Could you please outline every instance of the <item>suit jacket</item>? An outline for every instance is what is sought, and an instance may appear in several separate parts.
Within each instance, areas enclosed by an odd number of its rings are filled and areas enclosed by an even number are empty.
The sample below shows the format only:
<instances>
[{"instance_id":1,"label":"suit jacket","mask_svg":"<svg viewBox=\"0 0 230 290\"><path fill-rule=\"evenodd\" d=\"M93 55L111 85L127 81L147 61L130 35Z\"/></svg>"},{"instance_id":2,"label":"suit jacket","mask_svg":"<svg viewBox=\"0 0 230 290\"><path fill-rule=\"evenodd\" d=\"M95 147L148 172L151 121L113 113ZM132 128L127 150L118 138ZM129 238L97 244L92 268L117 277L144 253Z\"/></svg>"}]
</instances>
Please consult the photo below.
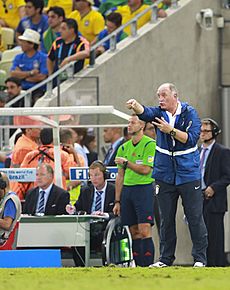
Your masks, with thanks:
<instances>
[{"instance_id":1,"label":"suit jacket","mask_svg":"<svg viewBox=\"0 0 230 290\"><path fill-rule=\"evenodd\" d=\"M117 166L117 165L114 160L115 160L115 156L116 158L118 148L125 142L125 140L123 137L118 143L114 149L113 153L112 154L107 161L105 165L108 166ZM104 161L106 159L106 155L105 157Z\"/></svg>"},{"instance_id":2,"label":"suit jacket","mask_svg":"<svg viewBox=\"0 0 230 290\"><path fill-rule=\"evenodd\" d=\"M210 186L212 187L215 193L211 199L205 200L204 205L209 212L223 212L227 211L227 187L230 183L230 150L222 145L215 142L209 154L205 167L204 180L207 187Z\"/></svg>"},{"instance_id":3,"label":"suit jacket","mask_svg":"<svg viewBox=\"0 0 230 290\"><path fill-rule=\"evenodd\" d=\"M68 214L65 209L66 205L70 203L70 197L69 193L65 190L53 184L45 207L45 215L57 215ZM26 195L23 213L28 214L34 215L35 213L39 195L39 187L34 187L36 188L31 189Z\"/></svg>"},{"instance_id":4,"label":"suit jacket","mask_svg":"<svg viewBox=\"0 0 230 290\"><path fill-rule=\"evenodd\" d=\"M91 210L94 198L94 187L91 183L89 186L82 187L80 193L79 197L75 205L77 211L84 211L88 213L86 214L91 214ZM107 185L105 193L105 198L104 207L103 211L109 213L111 216L114 205L115 195L115 188L114 184L107 182Z\"/></svg>"}]
</instances>

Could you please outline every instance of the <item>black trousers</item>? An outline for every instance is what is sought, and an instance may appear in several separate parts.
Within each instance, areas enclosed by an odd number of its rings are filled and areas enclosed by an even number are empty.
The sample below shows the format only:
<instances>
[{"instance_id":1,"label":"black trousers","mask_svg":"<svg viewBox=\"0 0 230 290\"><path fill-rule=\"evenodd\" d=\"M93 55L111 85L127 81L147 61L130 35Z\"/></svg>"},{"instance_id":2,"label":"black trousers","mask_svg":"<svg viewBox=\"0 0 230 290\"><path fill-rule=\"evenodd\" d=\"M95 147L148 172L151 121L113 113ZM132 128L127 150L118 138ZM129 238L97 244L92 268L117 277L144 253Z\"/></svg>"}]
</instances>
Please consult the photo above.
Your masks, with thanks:
<instances>
[{"instance_id":1,"label":"black trousers","mask_svg":"<svg viewBox=\"0 0 230 290\"><path fill-rule=\"evenodd\" d=\"M208 238L207 259L207 266L214 267L222 267L226 266L226 258L224 250L224 214L226 213L222 213L208 212L208 211L205 205L204 208L204 218L208 233Z\"/></svg>"},{"instance_id":2,"label":"black trousers","mask_svg":"<svg viewBox=\"0 0 230 290\"><path fill-rule=\"evenodd\" d=\"M206 264L207 235L207 232L203 217L203 196L201 191L200 180L195 181L179 185L168 184L161 181L156 180L156 184L157 190L156 190L159 203L161 224L160 231L160 261L170 266L173 262L175 258L175 251L177 238L176 231L176 224L175 219L176 215L178 198L181 196L184 212L188 221L188 224L193 245L192 251L192 255L194 259L194 262L201 262Z\"/></svg>"}]
</instances>

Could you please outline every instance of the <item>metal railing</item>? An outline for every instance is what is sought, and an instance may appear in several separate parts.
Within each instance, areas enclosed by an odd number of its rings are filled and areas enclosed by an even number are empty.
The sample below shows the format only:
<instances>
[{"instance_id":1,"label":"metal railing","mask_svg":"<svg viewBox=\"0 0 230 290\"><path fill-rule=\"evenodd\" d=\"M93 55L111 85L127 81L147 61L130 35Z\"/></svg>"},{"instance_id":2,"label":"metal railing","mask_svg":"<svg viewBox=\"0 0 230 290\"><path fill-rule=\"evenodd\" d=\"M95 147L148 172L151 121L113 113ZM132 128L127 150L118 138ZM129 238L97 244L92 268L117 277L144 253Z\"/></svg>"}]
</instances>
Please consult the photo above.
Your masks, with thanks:
<instances>
[{"instance_id":1,"label":"metal railing","mask_svg":"<svg viewBox=\"0 0 230 290\"><path fill-rule=\"evenodd\" d=\"M78 61L74 61L67 64L59 69L46 79L39 83L34 86L7 103L5 107L9 107L19 100L24 99L25 107L31 107L32 94L33 92L43 86L46 86L46 92L45 97L48 98L52 96L53 85L53 81L57 78L57 106L60 106L60 76L63 72L67 72L67 79L74 79L74 64ZM131 25L131 37L137 37L137 20L151 10L152 10L151 23L156 23L158 19L157 10L157 6L163 2L163 0L158 0L150 6L140 13L138 14L132 19L98 42L90 48L90 59L89 64L92 68L94 66L96 57L96 49L109 39L110 43L110 51L115 51L117 43L116 38L117 34L121 31L127 26ZM178 0L172 0L171 8L178 9Z\"/></svg>"}]
</instances>

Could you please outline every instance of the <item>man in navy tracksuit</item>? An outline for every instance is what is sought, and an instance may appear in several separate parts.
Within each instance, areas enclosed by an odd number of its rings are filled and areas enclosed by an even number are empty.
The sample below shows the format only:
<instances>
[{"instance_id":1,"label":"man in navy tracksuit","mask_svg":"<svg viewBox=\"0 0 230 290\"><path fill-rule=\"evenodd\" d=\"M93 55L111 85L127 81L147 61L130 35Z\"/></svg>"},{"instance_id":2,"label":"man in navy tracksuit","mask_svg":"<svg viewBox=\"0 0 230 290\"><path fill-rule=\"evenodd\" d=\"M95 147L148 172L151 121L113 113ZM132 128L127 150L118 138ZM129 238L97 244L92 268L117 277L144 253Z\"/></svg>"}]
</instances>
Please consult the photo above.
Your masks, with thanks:
<instances>
[{"instance_id":1,"label":"man in navy tracksuit","mask_svg":"<svg viewBox=\"0 0 230 290\"><path fill-rule=\"evenodd\" d=\"M153 173L156 183L156 192L158 198L161 215L160 244L160 261L150 266L153 267L164 267L172 265L175 258L176 238L176 231L175 220L178 198L181 196L185 214L187 218L192 241L193 242L192 255L194 259L194 267L204 267L206 264L207 232L202 213L203 205L203 200L201 186L200 158L197 143L200 133L201 122L194 108L185 103L179 102L177 89L173 84L165 83L160 86L157 91L159 102L159 107L147 107L143 106L134 99L127 100L127 107L134 110L135 113L138 114L139 118L147 122L151 121L155 125L157 137L156 138L157 142Z\"/></svg>"}]
</instances>

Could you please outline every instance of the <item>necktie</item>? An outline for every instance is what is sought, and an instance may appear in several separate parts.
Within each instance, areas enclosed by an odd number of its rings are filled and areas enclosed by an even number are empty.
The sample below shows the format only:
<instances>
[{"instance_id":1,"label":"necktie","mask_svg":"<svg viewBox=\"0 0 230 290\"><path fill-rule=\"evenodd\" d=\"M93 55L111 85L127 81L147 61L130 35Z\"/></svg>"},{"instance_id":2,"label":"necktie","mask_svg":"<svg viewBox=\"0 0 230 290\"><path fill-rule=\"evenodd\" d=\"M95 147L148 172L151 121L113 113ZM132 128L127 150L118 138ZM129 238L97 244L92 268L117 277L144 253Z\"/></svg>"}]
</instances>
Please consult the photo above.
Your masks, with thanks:
<instances>
[{"instance_id":1,"label":"necktie","mask_svg":"<svg viewBox=\"0 0 230 290\"><path fill-rule=\"evenodd\" d=\"M112 145L111 145L108 150L107 152L103 163L106 165L108 165L111 155L113 151L113 149Z\"/></svg>"},{"instance_id":2,"label":"necktie","mask_svg":"<svg viewBox=\"0 0 230 290\"><path fill-rule=\"evenodd\" d=\"M38 207L37 212L38 213L44 213L45 207L45 191L40 191L40 198Z\"/></svg>"},{"instance_id":3,"label":"necktie","mask_svg":"<svg viewBox=\"0 0 230 290\"><path fill-rule=\"evenodd\" d=\"M206 155L208 149L207 148L203 148L201 153L200 166L202 172L204 165L204 163Z\"/></svg>"},{"instance_id":4,"label":"necktie","mask_svg":"<svg viewBox=\"0 0 230 290\"><path fill-rule=\"evenodd\" d=\"M96 191L96 198L95 207L95 211L100 211L102 210L101 206L102 208L102 197L103 191Z\"/></svg>"}]
</instances>

